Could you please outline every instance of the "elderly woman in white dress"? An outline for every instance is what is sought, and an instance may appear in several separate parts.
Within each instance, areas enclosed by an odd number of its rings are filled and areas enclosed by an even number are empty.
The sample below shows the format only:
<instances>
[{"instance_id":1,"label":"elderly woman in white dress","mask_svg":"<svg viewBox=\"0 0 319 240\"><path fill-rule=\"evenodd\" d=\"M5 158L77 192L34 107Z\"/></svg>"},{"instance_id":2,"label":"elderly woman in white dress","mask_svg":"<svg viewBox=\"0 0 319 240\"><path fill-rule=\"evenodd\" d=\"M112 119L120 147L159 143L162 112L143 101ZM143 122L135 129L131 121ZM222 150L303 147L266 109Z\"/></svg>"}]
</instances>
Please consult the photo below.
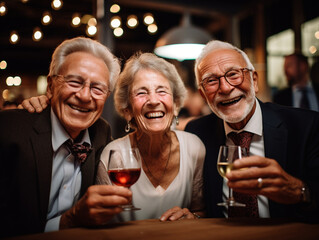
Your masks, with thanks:
<instances>
[{"instance_id":1,"label":"elderly woman in white dress","mask_svg":"<svg viewBox=\"0 0 319 240\"><path fill-rule=\"evenodd\" d=\"M182 80L173 65L151 53L140 53L131 57L126 63L115 88L114 98L116 111L127 120L126 132L132 128L136 130L127 135L108 144L102 152L97 177L97 184L111 184L107 172L109 152L113 148L121 148L138 147L142 160L141 175L137 182L129 188L133 193L133 204L142 210L120 213L113 221L126 221L159 218L162 222L168 220L172 221L184 218L190 219L202 216L204 208L202 198L202 168L206 150L202 142L197 136L183 131L173 130L171 126L174 120L178 121L177 116L186 96L186 90Z\"/></svg>"}]
</instances>

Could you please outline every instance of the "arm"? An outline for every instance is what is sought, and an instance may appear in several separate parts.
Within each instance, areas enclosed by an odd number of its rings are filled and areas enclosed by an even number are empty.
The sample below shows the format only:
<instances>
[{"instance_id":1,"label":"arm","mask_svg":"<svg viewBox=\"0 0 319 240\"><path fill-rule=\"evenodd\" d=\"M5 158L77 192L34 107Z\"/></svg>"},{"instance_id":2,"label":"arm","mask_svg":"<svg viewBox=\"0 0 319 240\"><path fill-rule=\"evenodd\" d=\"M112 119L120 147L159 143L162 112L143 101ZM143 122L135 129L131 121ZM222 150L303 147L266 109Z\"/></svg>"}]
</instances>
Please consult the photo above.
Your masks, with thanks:
<instances>
[{"instance_id":1,"label":"arm","mask_svg":"<svg viewBox=\"0 0 319 240\"><path fill-rule=\"evenodd\" d=\"M36 111L37 113L41 112L48 106L49 102L49 98L45 95L39 95L41 96L34 97L28 98L30 99L26 99L17 107L20 109L25 109L32 113Z\"/></svg>"}]
</instances>

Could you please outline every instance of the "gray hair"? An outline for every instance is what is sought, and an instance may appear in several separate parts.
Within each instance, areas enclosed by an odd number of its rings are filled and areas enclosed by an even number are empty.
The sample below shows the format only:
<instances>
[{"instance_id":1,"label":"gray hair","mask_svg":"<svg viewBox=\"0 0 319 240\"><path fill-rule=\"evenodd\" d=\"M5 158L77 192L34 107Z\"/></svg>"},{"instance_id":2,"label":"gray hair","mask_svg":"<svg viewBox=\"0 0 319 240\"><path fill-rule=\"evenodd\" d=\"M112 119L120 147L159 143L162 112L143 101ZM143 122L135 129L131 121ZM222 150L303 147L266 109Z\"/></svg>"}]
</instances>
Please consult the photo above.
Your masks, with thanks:
<instances>
[{"instance_id":1,"label":"gray hair","mask_svg":"<svg viewBox=\"0 0 319 240\"><path fill-rule=\"evenodd\" d=\"M97 41L89 38L81 37L77 37L75 38L63 41L55 50L52 56L49 72L49 76L58 75L60 69L64 62L66 57L71 54L77 52L84 52L89 53L98 58L102 59L105 63L109 71L109 78L110 90L112 91L118 78L120 71L120 64L118 59L112 54L108 48Z\"/></svg>"},{"instance_id":2,"label":"gray hair","mask_svg":"<svg viewBox=\"0 0 319 240\"><path fill-rule=\"evenodd\" d=\"M117 111L120 115L124 117L124 110L130 107L130 93L132 85L134 81L135 74L139 71L143 69L149 69L157 72L161 74L167 78L169 82L171 88L173 92L173 100L179 110L182 107L187 94L185 86L174 65L159 57L154 54L150 53L137 53L127 60L127 61L116 85L114 96L115 107Z\"/></svg>"},{"instance_id":3,"label":"gray hair","mask_svg":"<svg viewBox=\"0 0 319 240\"><path fill-rule=\"evenodd\" d=\"M197 86L201 79L200 80L199 77L198 66L205 57L211 52L215 50L222 49L229 49L234 50L241 54L244 59L246 63L248 68L254 71L255 71L255 69L250 60L245 52L231 44L230 43L217 40L213 40L209 42L208 42L204 48L203 48L201 53L198 57L195 62L194 72L195 72Z\"/></svg>"}]
</instances>

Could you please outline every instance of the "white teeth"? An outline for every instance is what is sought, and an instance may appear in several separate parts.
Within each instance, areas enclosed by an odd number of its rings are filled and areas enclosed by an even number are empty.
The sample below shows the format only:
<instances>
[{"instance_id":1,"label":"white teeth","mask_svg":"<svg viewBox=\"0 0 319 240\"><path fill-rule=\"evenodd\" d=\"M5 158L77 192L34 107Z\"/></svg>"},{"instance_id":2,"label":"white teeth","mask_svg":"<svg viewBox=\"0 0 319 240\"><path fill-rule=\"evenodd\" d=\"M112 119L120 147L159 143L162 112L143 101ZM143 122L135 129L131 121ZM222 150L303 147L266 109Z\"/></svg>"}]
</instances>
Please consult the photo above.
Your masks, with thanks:
<instances>
[{"instance_id":1,"label":"white teeth","mask_svg":"<svg viewBox=\"0 0 319 240\"><path fill-rule=\"evenodd\" d=\"M240 97L238 97L236 98L224 101L221 103L225 104L236 101L240 99Z\"/></svg>"},{"instance_id":2,"label":"white teeth","mask_svg":"<svg viewBox=\"0 0 319 240\"><path fill-rule=\"evenodd\" d=\"M148 113L147 116L148 118L152 118L161 117L164 115L162 112L151 112L153 113Z\"/></svg>"},{"instance_id":3,"label":"white teeth","mask_svg":"<svg viewBox=\"0 0 319 240\"><path fill-rule=\"evenodd\" d=\"M75 110L77 110L83 112L88 112L91 110L82 108L72 105L70 105L71 108Z\"/></svg>"}]
</instances>

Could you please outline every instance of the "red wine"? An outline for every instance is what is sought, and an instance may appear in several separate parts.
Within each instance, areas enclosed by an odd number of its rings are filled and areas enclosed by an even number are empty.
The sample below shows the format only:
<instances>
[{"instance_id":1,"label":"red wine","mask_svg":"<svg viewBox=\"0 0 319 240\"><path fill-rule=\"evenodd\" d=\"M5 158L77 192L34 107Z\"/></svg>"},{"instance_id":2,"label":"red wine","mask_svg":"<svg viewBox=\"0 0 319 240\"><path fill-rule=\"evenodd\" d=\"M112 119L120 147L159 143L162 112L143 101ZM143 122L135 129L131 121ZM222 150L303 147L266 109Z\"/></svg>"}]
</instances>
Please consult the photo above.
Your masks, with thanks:
<instances>
[{"instance_id":1,"label":"red wine","mask_svg":"<svg viewBox=\"0 0 319 240\"><path fill-rule=\"evenodd\" d=\"M139 168L135 168L133 169L122 169L108 170L108 174L112 182L116 185L120 186L129 187L135 183L138 179L140 175L141 169Z\"/></svg>"}]
</instances>

